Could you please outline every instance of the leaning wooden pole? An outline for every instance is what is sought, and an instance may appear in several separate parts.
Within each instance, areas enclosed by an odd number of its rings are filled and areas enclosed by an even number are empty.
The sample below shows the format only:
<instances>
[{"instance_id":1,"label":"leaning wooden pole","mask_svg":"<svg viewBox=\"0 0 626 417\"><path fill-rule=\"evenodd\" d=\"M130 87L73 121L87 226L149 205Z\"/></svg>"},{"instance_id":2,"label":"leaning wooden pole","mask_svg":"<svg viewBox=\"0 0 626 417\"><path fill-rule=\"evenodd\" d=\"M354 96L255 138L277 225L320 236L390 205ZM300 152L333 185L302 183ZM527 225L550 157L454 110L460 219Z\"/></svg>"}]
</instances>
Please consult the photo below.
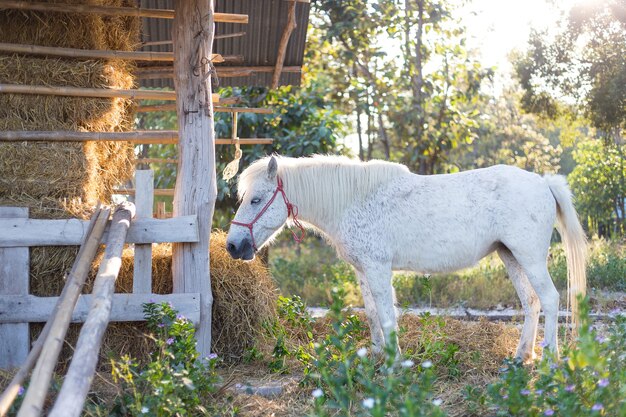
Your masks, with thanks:
<instances>
[{"instance_id":1,"label":"leaning wooden pole","mask_svg":"<svg viewBox=\"0 0 626 417\"><path fill-rule=\"evenodd\" d=\"M0 417L5 416L29 373L35 364L45 346L44 354L42 354L32 378L32 381L21 408L34 415L39 415L47 392L52 372L67 330L75 304L79 296L100 243L110 212L107 208L103 210L98 207L92 217L85 240L79 251L78 255L51 316L33 345L24 363L0 397ZM43 358L50 354L54 354L54 360L49 362L50 372L40 369L47 360Z\"/></svg>"},{"instance_id":2,"label":"leaning wooden pole","mask_svg":"<svg viewBox=\"0 0 626 417\"><path fill-rule=\"evenodd\" d=\"M59 312L69 309L70 317L86 278L90 267L104 233L104 227L109 217L109 209L103 210L98 207L92 216L87 233L65 285L50 317L27 356L26 361L15 375L0 397L0 417L5 416L23 384L43 349L50 350L52 344L64 342L65 334L56 334L48 339L52 329L67 328L70 319L64 320ZM26 409L29 403L36 410L42 407L34 407L33 396L35 391L44 392L43 399L35 401L42 403L47 393L50 377L44 378L34 378L38 374L36 371L33 375L33 381L21 407ZM36 384L47 384L40 389L33 388Z\"/></svg>"},{"instance_id":3,"label":"leaning wooden pole","mask_svg":"<svg viewBox=\"0 0 626 417\"><path fill-rule=\"evenodd\" d=\"M131 220L135 213L135 206L130 203L123 203L117 207L113 215L107 241L105 252L94 283L93 296L93 303L86 320L82 327L73 357L62 387L49 417L77 417L81 415L84 403L90 388L98 358L102 339L109 322L115 282L119 273L122 261L122 252Z\"/></svg>"},{"instance_id":4,"label":"leaning wooden pole","mask_svg":"<svg viewBox=\"0 0 626 417\"><path fill-rule=\"evenodd\" d=\"M175 86L179 133L178 166L173 209L174 216L197 214L200 242L174 244L172 257L173 283L174 292L179 293L193 292L201 294L201 313L199 326L196 334L198 351L203 358L209 355L211 346L211 313L213 299L211 291L209 261L209 237L217 191L215 161L215 137L213 113L213 105L211 99L211 65L205 57L211 56L214 33L214 5L212 0L175 1L175 18L173 24Z\"/></svg>"}]
</instances>

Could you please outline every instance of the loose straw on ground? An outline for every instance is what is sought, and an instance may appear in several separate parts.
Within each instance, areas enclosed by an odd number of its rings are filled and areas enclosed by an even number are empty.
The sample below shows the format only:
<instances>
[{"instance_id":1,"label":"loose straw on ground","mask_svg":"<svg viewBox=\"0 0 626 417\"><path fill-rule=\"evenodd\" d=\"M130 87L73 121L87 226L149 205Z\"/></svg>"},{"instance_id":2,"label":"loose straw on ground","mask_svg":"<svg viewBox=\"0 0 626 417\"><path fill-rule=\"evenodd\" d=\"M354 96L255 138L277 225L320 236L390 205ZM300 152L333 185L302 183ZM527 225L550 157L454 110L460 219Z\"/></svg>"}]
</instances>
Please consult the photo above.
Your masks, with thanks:
<instances>
[{"instance_id":1,"label":"loose straw on ground","mask_svg":"<svg viewBox=\"0 0 626 417\"><path fill-rule=\"evenodd\" d=\"M127 233L132 219L135 213L135 206L129 202L118 205L113 215L104 257L95 280L93 292L93 304L80 333L75 352L63 385L49 417L76 417L80 415L94 375L103 336L109 322L115 283L122 263L121 258Z\"/></svg>"},{"instance_id":2,"label":"loose straw on ground","mask_svg":"<svg viewBox=\"0 0 626 417\"><path fill-rule=\"evenodd\" d=\"M33 379L23 405L37 407L32 401L35 396L39 395L36 401L40 403L38 407L40 409L47 392L50 378L69 324L76 301L81 291L100 243L110 211L109 209L101 209L97 207L91 219L84 243L81 247L64 288L59 298L52 314L27 357L26 361L0 397L0 417L5 415L16 397L25 379L45 346L43 354L33 375Z\"/></svg>"}]
</instances>

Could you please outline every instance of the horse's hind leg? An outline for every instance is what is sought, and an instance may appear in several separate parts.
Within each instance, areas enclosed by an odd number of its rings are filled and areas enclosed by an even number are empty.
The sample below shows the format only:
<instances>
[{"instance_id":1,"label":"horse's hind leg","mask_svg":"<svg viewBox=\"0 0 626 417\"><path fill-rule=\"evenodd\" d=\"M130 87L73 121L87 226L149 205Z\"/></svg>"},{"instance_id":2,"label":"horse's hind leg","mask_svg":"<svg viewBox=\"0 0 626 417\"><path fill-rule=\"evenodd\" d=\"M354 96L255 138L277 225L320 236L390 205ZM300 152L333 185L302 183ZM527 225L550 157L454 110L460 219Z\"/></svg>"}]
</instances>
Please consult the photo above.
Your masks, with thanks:
<instances>
[{"instance_id":1,"label":"horse's hind leg","mask_svg":"<svg viewBox=\"0 0 626 417\"><path fill-rule=\"evenodd\" d=\"M381 264L373 264L364 268L364 272L374 304L376 307L379 323L383 333L385 344L391 341L392 333L395 332L395 341L397 342L398 327L394 302L394 294L391 281L392 277L391 265Z\"/></svg>"},{"instance_id":2,"label":"horse's hind leg","mask_svg":"<svg viewBox=\"0 0 626 417\"><path fill-rule=\"evenodd\" d=\"M384 340L383 333L375 303L367 280L364 273L356 270L356 274L360 285L361 291L363 297L366 314L368 321L371 335L371 339L373 352L377 354L382 352L384 348Z\"/></svg>"},{"instance_id":3,"label":"horse's hind leg","mask_svg":"<svg viewBox=\"0 0 626 417\"><path fill-rule=\"evenodd\" d=\"M507 248L503 246L498 249L498 254L502 260L507 270L509 276L521 302L524 313L524 321L519 344L517 349L516 356L526 362L534 358L534 348L536 339L540 308L539 300L521 266Z\"/></svg>"}]
</instances>

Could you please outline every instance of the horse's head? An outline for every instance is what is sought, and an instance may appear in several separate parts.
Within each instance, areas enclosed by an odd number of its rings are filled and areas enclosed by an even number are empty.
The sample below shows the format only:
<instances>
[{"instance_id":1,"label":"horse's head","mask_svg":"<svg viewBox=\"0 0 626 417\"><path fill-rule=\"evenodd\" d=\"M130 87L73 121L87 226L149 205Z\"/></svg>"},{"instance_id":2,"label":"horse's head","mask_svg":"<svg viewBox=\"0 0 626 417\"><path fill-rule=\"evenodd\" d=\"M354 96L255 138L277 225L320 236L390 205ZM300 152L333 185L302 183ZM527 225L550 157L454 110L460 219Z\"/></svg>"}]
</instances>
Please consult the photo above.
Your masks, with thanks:
<instances>
[{"instance_id":1,"label":"horse's head","mask_svg":"<svg viewBox=\"0 0 626 417\"><path fill-rule=\"evenodd\" d=\"M236 259L250 260L254 258L255 252L265 244L275 234L283 227L289 215L289 211L286 198L282 189L282 183L277 174L277 159L272 156L269 160L266 170L259 175L255 175L251 182L247 183L244 192L240 197L240 205L229 231L226 244L229 254ZM246 174L245 170L242 177Z\"/></svg>"}]
</instances>

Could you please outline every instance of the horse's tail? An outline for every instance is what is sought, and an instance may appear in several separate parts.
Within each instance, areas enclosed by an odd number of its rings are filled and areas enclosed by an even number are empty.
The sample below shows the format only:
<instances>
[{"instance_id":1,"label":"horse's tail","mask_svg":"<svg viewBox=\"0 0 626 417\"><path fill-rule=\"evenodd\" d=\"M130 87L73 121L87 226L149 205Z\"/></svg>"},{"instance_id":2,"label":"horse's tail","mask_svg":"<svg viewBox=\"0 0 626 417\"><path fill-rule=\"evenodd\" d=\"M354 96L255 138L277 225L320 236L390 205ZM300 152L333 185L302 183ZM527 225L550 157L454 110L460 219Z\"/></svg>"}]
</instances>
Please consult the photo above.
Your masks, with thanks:
<instances>
[{"instance_id":1,"label":"horse's tail","mask_svg":"<svg viewBox=\"0 0 626 417\"><path fill-rule=\"evenodd\" d=\"M568 304L572 314L572 331L575 336L578 330L579 322L579 309L578 296L584 297L586 293L586 273L587 239L579 220L572 201L572 194L564 176L558 175L546 175L544 177L557 203L557 217L558 221L557 228L562 238L567 260L568 286Z\"/></svg>"}]
</instances>

